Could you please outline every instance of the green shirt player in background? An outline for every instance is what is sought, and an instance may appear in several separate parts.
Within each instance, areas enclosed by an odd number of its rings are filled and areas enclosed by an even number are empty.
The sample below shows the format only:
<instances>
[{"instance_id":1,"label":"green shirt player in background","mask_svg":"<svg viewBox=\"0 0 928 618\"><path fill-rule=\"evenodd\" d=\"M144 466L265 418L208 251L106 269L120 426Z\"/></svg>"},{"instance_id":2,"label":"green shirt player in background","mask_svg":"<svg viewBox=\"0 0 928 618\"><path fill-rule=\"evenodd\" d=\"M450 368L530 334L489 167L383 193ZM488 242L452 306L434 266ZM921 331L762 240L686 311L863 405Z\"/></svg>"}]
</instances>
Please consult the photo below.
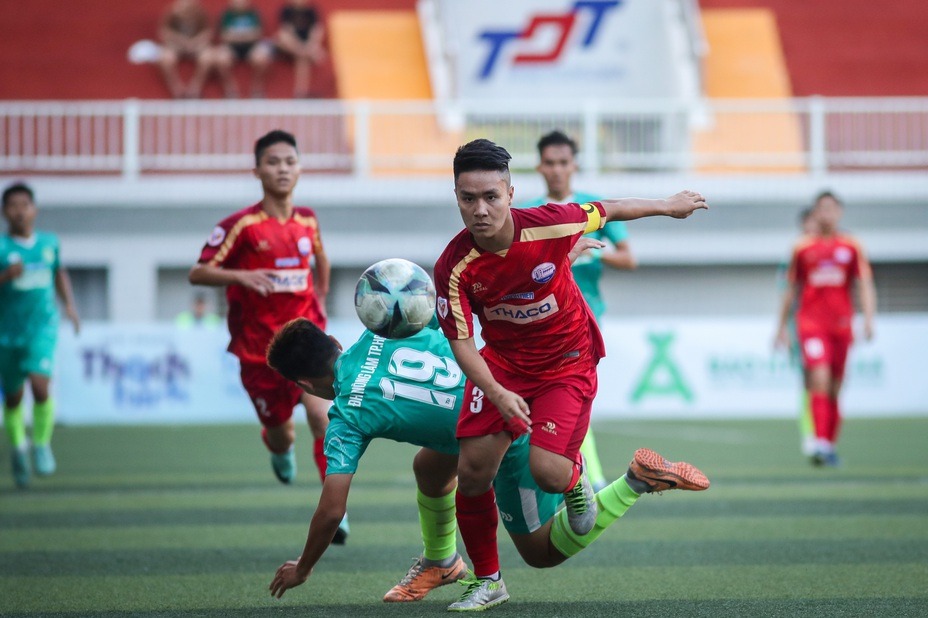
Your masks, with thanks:
<instances>
[{"instance_id":1,"label":"green shirt player in background","mask_svg":"<svg viewBox=\"0 0 928 618\"><path fill-rule=\"evenodd\" d=\"M582 293L599 323L606 308L600 289L600 283L604 264L617 270L634 270L638 265L629 245L627 228L625 222L613 221L586 236L606 244L611 250L606 251L596 248L587 249L572 264L572 273ZM561 131L555 130L543 136L538 143L539 163L536 169L544 179L547 191L546 196L518 204L522 208L540 206L545 204L584 203L598 201L600 196L576 191L572 189L572 178L578 169L576 158L578 151L576 142ZM607 484L599 458L592 430L590 429L580 449L586 463L587 472L594 489L599 490Z\"/></svg>"},{"instance_id":2,"label":"green shirt player in background","mask_svg":"<svg viewBox=\"0 0 928 618\"><path fill-rule=\"evenodd\" d=\"M54 420L54 402L50 396L49 385L59 324L56 294L63 300L66 315L78 333L80 325L68 276L59 261L59 242L55 235L35 230L34 225L37 213L33 190L26 184L18 183L7 187L2 196L2 212L8 227L8 234L0 237L0 385L4 398L4 428L13 449L12 464L14 479L18 487L27 487L31 474L23 404L25 381L29 381L34 399L33 412L32 451L37 475L49 475L55 471L56 463L50 446Z\"/></svg>"},{"instance_id":3,"label":"green shirt player in background","mask_svg":"<svg viewBox=\"0 0 928 618\"><path fill-rule=\"evenodd\" d=\"M307 319L297 318L278 330L267 350L268 364L284 377L298 384L306 392L333 401L325 441L327 472L301 557L281 565L268 589L279 599L286 590L304 583L327 548L345 512L349 489L359 462L372 439L383 438L421 446L413 461L424 551L400 582L384 595L385 602L419 601L436 587L460 580L467 586L460 600L448 607L454 611L479 611L504 602L510 597L501 578L487 594L484 580L465 578L466 567L456 548L455 488L459 445L455 436L465 379L446 338L437 328L437 323L406 339L384 339L366 330L355 344L342 354L340 344ZM542 492L533 479L528 465L529 445L527 433L510 445L494 482L498 507L505 527L526 563L537 568L553 567L584 549L633 505L640 494L671 489L703 490L710 484L704 475L690 464L668 462L651 450L638 449L626 474L597 494L599 512L594 529L584 536L573 534L561 505L563 495Z\"/></svg>"}]
</instances>

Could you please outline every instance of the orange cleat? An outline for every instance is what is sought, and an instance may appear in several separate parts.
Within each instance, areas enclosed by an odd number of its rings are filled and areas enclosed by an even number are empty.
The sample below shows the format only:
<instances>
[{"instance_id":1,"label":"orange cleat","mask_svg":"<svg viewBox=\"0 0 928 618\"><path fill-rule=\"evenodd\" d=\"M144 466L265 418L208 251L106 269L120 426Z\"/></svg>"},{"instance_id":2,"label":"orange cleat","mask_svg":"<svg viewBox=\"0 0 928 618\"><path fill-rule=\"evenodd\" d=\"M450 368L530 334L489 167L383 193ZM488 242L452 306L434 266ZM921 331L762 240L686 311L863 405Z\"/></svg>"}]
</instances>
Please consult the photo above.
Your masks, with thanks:
<instances>
[{"instance_id":1,"label":"orange cleat","mask_svg":"<svg viewBox=\"0 0 928 618\"><path fill-rule=\"evenodd\" d=\"M636 451L627 471L627 476L646 484L649 488L646 493L659 492L674 489L694 491L701 491L709 488L710 483L706 475L693 465L685 462L670 462L659 454L649 449L641 448Z\"/></svg>"},{"instance_id":2,"label":"orange cleat","mask_svg":"<svg viewBox=\"0 0 928 618\"><path fill-rule=\"evenodd\" d=\"M419 557L399 583L386 593L383 599L384 602L407 602L423 600L429 592L438 587L453 583L465 577L467 573L467 568L462 558L457 554L457 558L451 566L446 568L435 566L424 566L424 556Z\"/></svg>"}]
</instances>

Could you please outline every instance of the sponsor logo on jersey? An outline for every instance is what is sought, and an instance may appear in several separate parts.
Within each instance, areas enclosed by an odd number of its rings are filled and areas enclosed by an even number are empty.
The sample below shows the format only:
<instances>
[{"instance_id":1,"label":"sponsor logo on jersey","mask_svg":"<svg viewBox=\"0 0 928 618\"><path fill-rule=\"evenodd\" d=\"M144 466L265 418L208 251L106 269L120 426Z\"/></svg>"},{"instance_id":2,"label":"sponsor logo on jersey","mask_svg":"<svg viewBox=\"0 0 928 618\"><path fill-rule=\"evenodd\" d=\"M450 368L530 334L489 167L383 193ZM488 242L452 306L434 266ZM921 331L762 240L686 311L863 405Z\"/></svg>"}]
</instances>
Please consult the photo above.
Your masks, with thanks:
<instances>
[{"instance_id":1,"label":"sponsor logo on jersey","mask_svg":"<svg viewBox=\"0 0 928 618\"><path fill-rule=\"evenodd\" d=\"M309 255L311 250L311 243L309 238L305 236L302 237L297 240L297 247L300 254L304 256Z\"/></svg>"},{"instance_id":2,"label":"sponsor logo on jersey","mask_svg":"<svg viewBox=\"0 0 928 618\"><path fill-rule=\"evenodd\" d=\"M844 269L834 264L829 263L820 266L812 270L809 274L808 280L810 285L814 287L839 287L845 285L846 279L846 275Z\"/></svg>"},{"instance_id":3,"label":"sponsor logo on jersey","mask_svg":"<svg viewBox=\"0 0 928 618\"><path fill-rule=\"evenodd\" d=\"M842 264L846 264L850 263L853 257L852 252L848 247L842 247L837 247L834 252L834 258L837 262Z\"/></svg>"},{"instance_id":4,"label":"sponsor logo on jersey","mask_svg":"<svg viewBox=\"0 0 928 618\"><path fill-rule=\"evenodd\" d=\"M499 300L503 301L515 299L524 300L534 300L535 296L534 292L525 292L521 293L515 293L504 296Z\"/></svg>"},{"instance_id":5,"label":"sponsor logo on jersey","mask_svg":"<svg viewBox=\"0 0 928 618\"><path fill-rule=\"evenodd\" d=\"M552 421L546 421L541 427L542 430L552 435L557 435L556 424Z\"/></svg>"},{"instance_id":6,"label":"sponsor logo on jersey","mask_svg":"<svg viewBox=\"0 0 928 618\"><path fill-rule=\"evenodd\" d=\"M471 287L471 291L475 294L485 290L485 288L481 282L475 282Z\"/></svg>"},{"instance_id":7,"label":"sponsor logo on jersey","mask_svg":"<svg viewBox=\"0 0 928 618\"><path fill-rule=\"evenodd\" d=\"M443 318L447 317L448 311L448 300L443 297L437 297L437 308L439 315Z\"/></svg>"},{"instance_id":8,"label":"sponsor logo on jersey","mask_svg":"<svg viewBox=\"0 0 928 618\"><path fill-rule=\"evenodd\" d=\"M552 293L545 298L537 302L525 305L516 305L503 303L484 309L487 319L506 321L519 324L525 324L544 319L557 312L559 308L556 299Z\"/></svg>"},{"instance_id":9,"label":"sponsor logo on jersey","mask_svg":"<svg viewBox=\"0 0 928 618\"><path fill-rule=\"evenodd\" d=\"M210 246L215 247L220 245L226 237L226 233L224 229L220 226L216 226L212 231L208 238L207 243Z\"/></svg>"},{"instance_id":10,"label":"sponsor logo on jersey","mask_svg":"<svg viewBox=\"0 0 928 618\"><path fill-rule=\"evenodd\" d=\"M256 251L269 251L271 248L270 242L266 239L263 238L258 240L256 247Z\"/></svg>"},{"instance_id":11,"label":"sponsor logo on jersey","mask_svg":"<svg viewBox=\"0 0 928 618\"><path fill-rule=\"evenodd\" d=\"M532 272L532 277L535 282L541 284L547 283L549 281L555 276L556 268L554 264L550 262L546 262L535 267Z\"/></svg>"},{"instance_id":12,"label":"sponsor logo on jersey","mask_svg":"<svg viewBox=\"0 0 928 618\"><path fill-rule=\"evenodd\" d=\"M281 269L268 272L274 284L273 292L278 293L292 293L304 291L308 289L309 269Z\"/></svg>"},{"instance_id":13,"label":"sponsor logo on jersey","mask_svg":"<svg viewBox=\"0 0 928 618\"><path fill-rule=\"evenodd\" d=\"M284 258L275 258L275 268L291 268L296 267L301 265L301 257L288 257Z\"/></svg>"},{"instance_id":14,"label":"sponsor logo on jersey","mask_svg":"<svg viewBox=\"0 0 928 618\"><path fill-rule=\"evenodd\" d=\"M48 264L53 264L55 259L55 255L54 250L50 247L44 247L42 251L42 260Z\"/></svg>"}]
</instances>

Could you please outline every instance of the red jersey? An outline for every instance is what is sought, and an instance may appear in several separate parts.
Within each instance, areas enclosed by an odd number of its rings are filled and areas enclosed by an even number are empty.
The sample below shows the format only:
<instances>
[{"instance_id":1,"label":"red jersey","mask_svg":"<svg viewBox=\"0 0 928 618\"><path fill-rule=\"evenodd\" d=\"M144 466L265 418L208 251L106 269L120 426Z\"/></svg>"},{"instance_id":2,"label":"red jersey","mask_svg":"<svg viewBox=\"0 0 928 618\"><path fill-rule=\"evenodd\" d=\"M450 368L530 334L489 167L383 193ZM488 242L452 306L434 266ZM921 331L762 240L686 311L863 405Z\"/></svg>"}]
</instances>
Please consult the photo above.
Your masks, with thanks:
<instances>
[{"instance_id":1,"label":"red jersey","mask_svg":"<svg viewBox=\"0 0 928 618\"><path fill-rule=\"evenodd\" d=\"M851 287L854 279L869 279L871 275L870 266L860 245L852 237L841 235L826 238L809 236L801 239L794 248L789 269L789 280L799 288L800 292L797 314L797 325L800 332L850 332L854 308L851 296Z\"/></svg>"},{"instance_id":2,"label":"red jersey","mask_svg":"<svg viewBox=\"0 0 928 618\"><path fill-rule=\"evenodd\" d=\"M202 249L199 262L224 268L246 270L271 269L275 286L272 295L265 297L240 285L227 285L226 292L229 307L228 322L231 340L228 350L244 361L264 363L266 348L275 331L291 319L306 317L324 329L325 319L314 290L310 259L323 246L314 210L303 207L294 208L291 218L282 222L266 214L259 203L234 213L216 226Z\"/></svg>"},{"instance_id":3,"label":"red jersey","mask_svg":"<svg viewBox=\"0 0 928 618\"><path fill-rule=\"evenodd\" d=\"M487 252L478 247L466 228L450 242L437 262L434 270L439 322L446 336L452 340L474 337L473 316L477 316L486 346L481 353L515 373L531 376L551 375L565 364L582 359L597 361L604 356L604 344L594 317L573 279L568 254L579 237L586 233L602 228L606 221L602 204L549 205L533 208L511 210L515 228L512 246L499 253Z\"/></svg>"}]
</instances>

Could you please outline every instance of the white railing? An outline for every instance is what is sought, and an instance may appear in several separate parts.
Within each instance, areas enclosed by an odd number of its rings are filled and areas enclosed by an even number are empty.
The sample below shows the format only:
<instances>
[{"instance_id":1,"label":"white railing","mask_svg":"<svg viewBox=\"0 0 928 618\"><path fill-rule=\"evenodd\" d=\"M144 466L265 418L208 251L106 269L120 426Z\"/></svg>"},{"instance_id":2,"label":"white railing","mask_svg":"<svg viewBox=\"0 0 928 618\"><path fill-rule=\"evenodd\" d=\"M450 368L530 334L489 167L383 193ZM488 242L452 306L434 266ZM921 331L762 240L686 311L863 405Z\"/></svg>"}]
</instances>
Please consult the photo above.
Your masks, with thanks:
<instances>
[{"instance_id":1,"label":"white railing","mask_svg":"<svg viewBox=\"0 0 928 618\"><path fill-rule=\"evenodd\" d=\"M304 170L369 176L385 170L415 175L447 169L455 146L475 137L489 137L511 151L514 168L531 169L536 163L535 142L542 133L558 127L579 138L585 170L595 173L626 171L790 171L813 174L839 170L928 168L928 98L814 98L778 100L705 100L694 106L675 101L462 102L440 106L431 102L317 101L140 101L0 102L0 173L82 173L121 174L128 177L154 173L216 173L251 169L253 141L264 132L278 127L293 132L300 142Z\"/></svg>"}]
</instances>

